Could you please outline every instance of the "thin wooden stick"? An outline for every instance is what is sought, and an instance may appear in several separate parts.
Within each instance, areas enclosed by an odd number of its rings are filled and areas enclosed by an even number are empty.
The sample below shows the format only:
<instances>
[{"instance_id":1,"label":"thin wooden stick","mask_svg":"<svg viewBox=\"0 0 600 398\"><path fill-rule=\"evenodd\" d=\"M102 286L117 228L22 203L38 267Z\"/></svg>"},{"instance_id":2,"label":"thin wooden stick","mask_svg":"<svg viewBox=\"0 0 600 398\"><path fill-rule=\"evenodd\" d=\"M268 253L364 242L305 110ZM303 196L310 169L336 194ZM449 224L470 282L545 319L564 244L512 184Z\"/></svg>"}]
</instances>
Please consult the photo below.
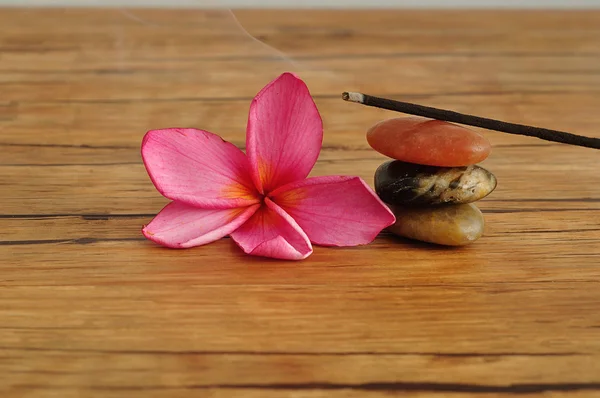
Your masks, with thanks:
<instances>
[{"instance_id":1,"label":"thin wooden stick","mask_svg":"<svg viewBox=\"0 0 600 398\"><path fill-rule=\"evenodd\" d=\"M431 107L372 96L356 92L345 92L341 95L344 100L370 106L429 118L439 120L463 124L511 134L534 137L549 141L597 149L600 149L600 138L589 137L577 135L565 132L512 123L455 112Z\"/></svg>"}]
</instances>

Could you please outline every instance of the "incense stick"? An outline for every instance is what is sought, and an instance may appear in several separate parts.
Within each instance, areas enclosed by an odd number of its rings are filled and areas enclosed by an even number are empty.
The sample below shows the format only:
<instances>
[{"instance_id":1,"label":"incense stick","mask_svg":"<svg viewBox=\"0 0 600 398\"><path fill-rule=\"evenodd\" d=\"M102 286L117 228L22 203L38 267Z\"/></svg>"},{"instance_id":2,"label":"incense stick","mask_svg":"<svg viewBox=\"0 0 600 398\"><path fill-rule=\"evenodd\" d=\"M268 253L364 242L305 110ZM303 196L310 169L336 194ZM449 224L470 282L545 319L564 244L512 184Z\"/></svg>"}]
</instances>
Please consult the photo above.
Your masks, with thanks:
<instances>
[{"instance_id":1,"label":"incense stick","mask_svg":"<svg viewBox=\"0 0 600 398\"><path fill-rule=\"evenodd\" d=\"M356 92L345 92L341 95L344 100L374 107L415 115L421 116L433 119L457 123L512 134L539 138L543 140L596 149L600 149L600 138L582 136L560 131L512 123L460 113L452 111L372 96Z\"/></svg>"}]
</instances>

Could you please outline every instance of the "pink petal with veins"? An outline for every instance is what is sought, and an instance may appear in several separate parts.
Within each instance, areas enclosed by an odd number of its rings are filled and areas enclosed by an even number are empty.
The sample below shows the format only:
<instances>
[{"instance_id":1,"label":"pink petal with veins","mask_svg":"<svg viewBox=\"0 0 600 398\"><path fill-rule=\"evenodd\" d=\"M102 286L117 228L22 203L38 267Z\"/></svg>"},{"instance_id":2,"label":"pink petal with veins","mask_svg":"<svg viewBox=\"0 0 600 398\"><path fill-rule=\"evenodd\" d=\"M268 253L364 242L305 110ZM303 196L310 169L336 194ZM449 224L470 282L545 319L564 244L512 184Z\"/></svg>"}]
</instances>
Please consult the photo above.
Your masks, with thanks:
<instances>
[{"instance_id":1,"label":"pink petal with veins","mask_svg":"<svg viewBox=\"0 0 600 398\"><path fill-rule=\"evenodd\" d=\"M291 73L284 73L261 90L254 99L251 104L247 128L246 149L254 182L260 192L267 193L281 185L306 178L317 160L322 145L323 133L322 121L315 104L304 82Z\"/></svg>"},{"instance_id":2,"label":"pink petal with veins","mask_svg":"<svg viewBox=\"0 0 600 398\"><path fill-rule=\"evenodd\" d=\"M142 157L149 175L159 192L167 198L203 208L230 208L248 206L259 202L249 171L249 164L245 154L231 143L223 141L219 136L205 131L193 129L167 129L148 131L142 143Z\"/></svg>"},{"instance_id":3,"label":"pink petal with veins","mask_svg":"<svg viewBox=\"0 0 600 398\"><path fill-rule=\"evenodd\" d=\"M326 246L351 246L371 243L381 230L395 222L395 217L389 209L363 180L357 177L337 176L311 178L286 185L279 188L270 194L271 199L296 221L313 243Z\"/></svg>"},{"instance_id":4,"label":"pink petal with veins","mask_svg":"<svg viewBox=\"0 0 600 398\"><path fill-rule=\"evenodd\" d=\"M201 209L179 202L171 202L141 231L149 239L161 245L173 248L186 248L203 245L219 239L231 233L250 218L258 209L261 205L257 204L244 208L222 209Z\"/></svg>"},{"instance_id":5,"label":"pink petal with veins","mask_svg":"<svg viewBox=\"0 0 600 398\"><path fill-rule=\"evenodd\" d=\"M231 238L239 245L246 254L289 260L300 260L309 256L312 252L312 246L307 236L292 218L268 198L265 198L265 204L243 225L231 234Z\"/></svg>"}]
</instances>

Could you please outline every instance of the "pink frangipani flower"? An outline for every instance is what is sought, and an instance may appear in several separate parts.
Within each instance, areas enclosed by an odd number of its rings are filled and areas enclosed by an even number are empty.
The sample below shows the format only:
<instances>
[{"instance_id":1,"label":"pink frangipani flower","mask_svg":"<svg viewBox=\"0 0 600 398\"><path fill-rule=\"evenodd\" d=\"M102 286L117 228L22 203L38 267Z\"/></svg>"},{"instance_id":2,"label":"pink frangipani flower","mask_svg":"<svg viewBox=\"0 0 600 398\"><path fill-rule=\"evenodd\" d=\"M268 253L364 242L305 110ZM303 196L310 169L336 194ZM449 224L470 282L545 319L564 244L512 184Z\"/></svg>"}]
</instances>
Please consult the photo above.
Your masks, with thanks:
<instances>
[{"instance_id":1,"label":"pink frangipani flower","mask_svg":"<svg viewBox=\"0 0 600 398\"><path fill-rule=\"evenodd\" d=\"M188 248L209 243L229 235L246 254L292 260L304 259L312 253L312 243L325 246L351 246L370 243L382 229L396 222L394 215L360 177L332 176L307 178L317 159L322 145L323 133L322 120L304 82L291 73L284 73L261 90L251 103L246 136L246 154L232 144L209 132L193 129L166 129L149 131L142 141L142 157L151 180L162 195L172 200L142 231L145 236L156 243L173 248Z\"/></svg>"}]
</instances>

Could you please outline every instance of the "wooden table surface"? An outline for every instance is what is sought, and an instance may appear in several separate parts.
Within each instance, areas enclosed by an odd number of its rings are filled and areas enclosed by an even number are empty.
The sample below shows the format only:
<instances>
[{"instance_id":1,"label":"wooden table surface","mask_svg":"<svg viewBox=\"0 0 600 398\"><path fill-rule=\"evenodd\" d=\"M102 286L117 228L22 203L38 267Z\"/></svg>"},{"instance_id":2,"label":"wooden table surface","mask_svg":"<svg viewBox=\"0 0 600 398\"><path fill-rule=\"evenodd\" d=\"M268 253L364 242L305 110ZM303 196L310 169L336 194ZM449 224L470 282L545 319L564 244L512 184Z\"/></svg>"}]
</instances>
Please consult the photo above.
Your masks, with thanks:
<instances>
[{"instance_id":1,"label":"wooden table surface","mask_svg":"<svg viewBox=\"0 0 600 398\"><path fill-rule=\"evenodd\" d=\"M313 175L352 174L371 182L374 170L385 158L369 148L363 134L374 122L399 115L341 101L341 91L359 91L511 121L600 137L600 12L298 11L239 11L237 18L257 40L243 32L229 11L73 10L0 10L0 390L2 397L359 397L382 397L397 394L409 397L506 397L514 395L565 397L600 397L600 152L492 132L483 132L493 144L492 154L483 164L499 178L499 188L480 203L487 222L484 237L468 248L446 249L399 239L383 233L372 245L342 249L316 247L313 255L300 263L245 257L230 239L183 251L164 249L144 239L139 230L168 202L156 192L142 165L138 147L146 130L176 126L206 128L243 147L249 101L260 88L283 71L294 70L308 83L325 122L325 144Z\"/></svg>"}]
</instances>

